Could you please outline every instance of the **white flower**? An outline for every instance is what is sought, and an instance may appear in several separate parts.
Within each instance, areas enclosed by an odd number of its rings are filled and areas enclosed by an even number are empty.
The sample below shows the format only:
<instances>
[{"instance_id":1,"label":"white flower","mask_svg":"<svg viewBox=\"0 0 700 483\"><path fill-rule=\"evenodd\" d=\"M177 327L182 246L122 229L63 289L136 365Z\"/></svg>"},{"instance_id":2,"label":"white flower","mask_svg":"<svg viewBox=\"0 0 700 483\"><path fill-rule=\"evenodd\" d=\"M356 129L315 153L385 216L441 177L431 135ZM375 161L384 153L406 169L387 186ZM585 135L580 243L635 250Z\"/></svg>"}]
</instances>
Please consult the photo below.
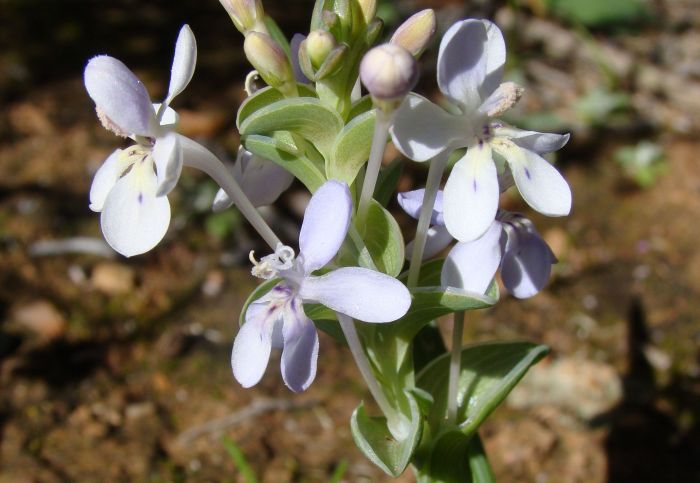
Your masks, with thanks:
<instances>
[{"instance_id":1,"label":"white flower","mask_svg":"<svg viewBox=\"0 0 700 483\"><path fill-rule=\"evenodd\" d=\"M446 227L453 236L462 242L473 240L484 234L496 216L500 191L498 179L500 167L502 175L511 176L525 201L536 210L548 216L565 216L571 211L571 194L568 184L554 167L539 155L561 148L569 139L569 135L547 134L510 128L493 119L514 105L522 91L512 83L501 83L506 53L503 37L498 27L489 21L469 19L458 22L447 31L441 42L438 60L438 83L441 90L454 106L455 114L449 113L417 94L408 95L397 112L395 122L391 130L393 142L402 153L415 161L426 161L446 151L467 147L467 152L455 165L446 183L444 193L444 215ZM506 166L498 166L493 156L494 152L506 159Z\"/></svg>"},{"instance_id":2,"label":"white flower","mask_svg":"<svg viewBox=\"0 0 700 483\"><path fill-rule=\"evenodd\" d=\"M118 149L111 154L95 174L90 192L90 209L101 213L101 225L106 240L116 251L126 256L141 254L153 248L165 235L170 221L170 206L166 195L173 189L179 178L183 164L183 137L175 132L178 120L177 113L168 107L174 97L184 90L193 75L197 55L195 37L186 24L180 31L176 44L168 93L162 104L152 104L144 85L121 61L109 56L98 56L90 60L85 69L84 80L88 93L95 103L98 115L104 126L118 135L131 138L137 143L126 149Z\"/></svg>"},{"instance_id":3,"label":"white flower","mask_svg":"<svg viewBox=\"0 0 700 483\"><path fill-rule=\"evenodd\" d=\"M246 320L235 339L231 359L234 376L244 388L258 384L266 369L272 347L282 347L281 372L286 385L294 392L306 390L315 378L319 343L315 325L304 313L303 303L320 303L335 311L365 322L381 323L394 321L405 315L411 304L410 292L402 283L386 274L360 267L340 267L317 277L311 273L327 265L340 249L349 227L352 211L352 198L347 184L331 180L323 184L314 194L305 212L299 239L300 255L295 259L291 248L279 244L276 253L254 262L253 274L262 278L282 277L281 281L269 292L249 305L245 315Z\"/></svg>"}]
</instances>

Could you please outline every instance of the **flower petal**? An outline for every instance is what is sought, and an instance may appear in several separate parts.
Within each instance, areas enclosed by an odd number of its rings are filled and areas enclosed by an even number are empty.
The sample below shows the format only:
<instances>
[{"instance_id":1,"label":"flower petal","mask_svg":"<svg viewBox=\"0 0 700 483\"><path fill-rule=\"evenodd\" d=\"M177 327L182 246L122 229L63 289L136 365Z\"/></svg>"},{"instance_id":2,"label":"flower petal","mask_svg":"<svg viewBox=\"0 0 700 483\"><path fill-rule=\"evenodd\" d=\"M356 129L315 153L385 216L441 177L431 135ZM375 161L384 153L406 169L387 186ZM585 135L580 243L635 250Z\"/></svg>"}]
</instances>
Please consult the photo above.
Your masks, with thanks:
<instances>
[{"instance_id":1,"label":"flower petal","mask_svg":"<svg viewBox=\"0 0 700 483\"><path fill-rule=\"evenodd\" d=\"M514 143L522 148L532 151L538 154L542 154L558 150L567 144L570 138L570 134L541 133L535 131L521 130L516 128L503 126L495 129L495 135L505 137L511 139Z\"/></svg>"},{"instance_id":2,"label":"flower petal","mask_svg":"<svg viewBox=\"0 0 700 483\"><path fill-rule=\"evenodd\" d=\"M442 92L454 102L461 106L465 114L476 110L487 97L500 85L505 61L505 45L502 34L496 25L486 20L467 19L456 23L445 33L441 42L438 57L438 83Z\"/></svg>"},{"instance_id":3,"label":"flower petal","mask_svg":"<svg viewBox=\"0 0 700 483\"><path fill-rule=\"evenodd\" d=\"M454 239L445 226L433 226L428 229L426 243L424 249L422 260L426 260L432 258L437 255L451 243ZM410 260L413 249L414 242L412 241L406 245L405 254L406 259Z\"/></svg>"},{"instance_id":4,"label":"flower petal","mask_svg":"<svg viewBox=\"0 0 700 483\"><path fill-rule=\"evenodd\" d=\"M556 259L547 244L538 234L516 229L515 235L517 238L510 249L505 252L501 269L501 276L506 289L516 297L521 299L533 296L545 286L550 277L552 264L556 263Z\"/></svg>"},{"instance_id":5,"label":"flower petal","mask_svg":"<svg viewBox=\"0 0 700 483\"><path fill-rule=\"evenodd\" d=\"M125 167L120 162L120 157L121 149L117 149L107 158L96 172L92 183L89 196L90 200L90 209L96 212L100 212L109 193L118 180Z\"/></svg>"},{"instance_id":6,"label":"flower petal","mask_svg":"<svg viewBox=\"0 0 700 483\"><path fill-rule=\"evenodd\" d=\"M445 185L443 201L444 218L446 227L455 238L462 242L472 241L480 237L489 227L495 218L498 206L499 192L497 170L493 160L490 146L484 142L475 146L470 147L464 157L455 164Z\"/></svg>"},{"instance_id":7,"label":"flower petal","mask_svg":"<svg viewBox=\"0 0 700 483\"><path fill-rule=\"evenodd\" d=\"M101 224L103 233L108 244L115 250L125 256L129 257L149 251L164 237L170 222L170 207L167 197L156 197L157 178L149 162L136 162L128 174L119 179L109 193L105 201L101 215Z\"/></svg>"},{"instance_id":8,"label":"flower petal","mask_svg":"<svg viewBox=\"0 0 700 483\"><path fill-rule=\"evenodd\" d=\"M565 216L570 213L572 202L572 197L569 185L556 168L543 158L534 152L525 149L515 148L522 152L522 156L506 156L516 185L523 198L533 209L547 216Z\"/></svg>"},{"instance_id":9,"label":"flower petal","mask_svg":"<svg viewBox=\"0 0 700 483\"><path fill-rule=\"evenodd\" d=\"M197 50L196 41L192 31L188 25L184 25L180 30L176 44L174 56L172 65L170 82L165 103L170 104L174 97L183 91L191 80L195 69L197 57Z\"/></svg>"},{"instance_id":10,"label":"flower petal","mask_svg":"<svg viewBox=\"0 0 700 483\"><path fill-rule=\"evenodd\" d=\"M401 208L408 214L415 219L419 218L420 213L423 203L425 189L419 189L407 192L402 192L397 195L397 201ZM437 193L436 199L431 216L431 225L437 225L444 226L443 209L443 193L440 189Z\"/></svg>"},{"instance_id":11,"label":"flower petal","mask_svg":"<svg viewBox=\"0 0 700 483\"><path fill-rule=\"evenodd\" d=\"M343 242L347 233L350 221L352 209L352 200L348 185L346 183L333 180L329 180L319 187L312 197L305 211L299 239L300 254L303 258L305 272L309 273L324 266L335 256Z\"/></svg>"},{"instance_id":12,"label":"flower petal","mask_svg":"<svg viewBox=\"0 0 700 483\"><path fill-rule=\"evenodd\" d=\"M286 311L283 330L284 344L281 360L281 372L286 385L294 392L300 392L306 390L314 380L316 374L319 345L318 335L314 324L304 313L299 301L298 309ZM296 298L289 303L296 304Z\"/></svg>"},{"instance_id":13,"label":"flower petal","mask_svg":"<svg viewBox=\"0 0 700 483\"><path fill-rule=\"evenodd\" d=\"M160 128L159 132L162 134L167 132L176 130L177 126L179 122L179 116L175 110L166 105L165 110L160 117ZM153 103L152 105L155 113L158 113L161 107L162 103Z\"/></svg>"},{"instance_id":14,"label":"flower petal","mask_svg":"<svg viewBox=\"0 0 700 483\"><path fill-rule=\"evenodd\" d=\"M257 207L273 204L281 194L288 189L294 179L293 175L283 168L275 163L252 153L240 147L237 161L233 168L233 176L253 205ZM217 193L213 205L214 211L220 211L229 207L233 204L227 193L221 188Z\"/></svg>"},{"instance_id":15,"label":"flower petal","mask_svg":"<svg viewBox=\"0 0 700 483\"><path fill-rule=\"evenodd\" d=\"M179 139L179 135L173 132L169 132L163 136L156 139L152 154L155 163L158 182L158 186L156 195L160 197L168 194L174 188L178 181L182 171L183 161L182 150Z\"/></svg>"},{"instance_id":16,"label":"flower petal","mask_svg":"<svg viewBox=\"0 0 700 483\"><path fill-rule=\"evenodd\" d=\"M466 145L466 137L465 133L469 132L462 117L450 114L424 97L411 93L403 101L396 113L393 124L390 130L394 145L406 156L415 161L421 162L429 160L445 150L452 149Z\"/></svg>"},{"instance_id":17,"label":"flower petal","mask_svg":"<svg viewBox=\"0 0 700 483\"><path fill-rule=\"evenodd\" d=\"M501 245L500 241L502 232L501 223L495 220L484 235L478 239L470 242L456 244L445 259L441 275L441 282L443 287L453 287L472 292L482 294L486 292L497 270L501 260Z\"/></svg>"},{"instance_id":18,"label":"flower petal","mask_svg":"<svg viewBox=\"0 0 700 483\"><path fill-rule=\"evenodd\" d=\"M268 307L267 303L254 302L248 306L246 314L246 322L240 329L234 341L231 358L231 363L234 377L243 387L248 388L257 384L264 374L269 360L271 350L272 324L265 321L264 315Z\"/></svg>"},{"instance_id":19,"label":"flower petal","mask_svg":"<svg viewBox=\"0 0 700 483\"><path fill-rule=\"evenodd\" d=\"M155 123L155 118L149 96L144 86L138 78L119 60L109 56L97 56L90 60L84 71L84 82L88 93L100 111L125 134L134 134L144 136L148 136L152 134Z\"/></svg>"},{"instance_id":20,"label":"flower petal","mask_svg":"<svg viewBox=\"0 0 700 483\"><path fill-rule=\"evenodd\" d=\"M305 302L310 301L318 302L334 310L359 320L367 322L389 322L399 319L409 310L411 299L408 289L399 281L385 274L369 269L357 267L342 267L319 277L308 277L303 283L300 293Z\"/></svg>"}]
</instances>

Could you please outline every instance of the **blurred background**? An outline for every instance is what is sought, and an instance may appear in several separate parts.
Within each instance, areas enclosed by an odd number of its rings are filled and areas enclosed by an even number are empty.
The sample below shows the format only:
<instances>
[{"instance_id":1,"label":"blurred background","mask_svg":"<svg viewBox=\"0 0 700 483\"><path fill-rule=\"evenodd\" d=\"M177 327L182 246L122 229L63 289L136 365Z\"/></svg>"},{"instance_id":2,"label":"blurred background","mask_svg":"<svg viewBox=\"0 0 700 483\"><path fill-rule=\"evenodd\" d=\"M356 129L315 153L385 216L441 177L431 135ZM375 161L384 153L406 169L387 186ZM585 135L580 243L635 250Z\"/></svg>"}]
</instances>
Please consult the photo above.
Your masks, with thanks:
<instances>
[{"instance_id":1,"label":"blurred background","mask_svg":"<svg viewBox=\"0 0 700 483\"><path fill-rule=\"evenodd\" d=\"M234 114L245 95L241 84L249 68L242 51L242 38L216 0L196 2L148 1L0 0L0 481L301 481L389 481L354 448L348 425L353 408L368 395L347 351L322 334L318 378L307 393L294 396L282 384L274 355L262 383L245 391L230 376L229 356L241 305L256 282L249 274L248 250L266 248L233 210L213 215L209 208L217 186L189 169L170 198L174 215L167 238L153 252L130 259L117 256L102 243L98 215L89 211L87 194L94 171L120 141L100 127L82 83L82 70L90 56L107 53L124 61L144 81L154 100L165 94L175 38L182 23L189 23L198 40L199 60L192 84L174 103L181 116L181 131L229 159L239 146ZM506 296L494 309L469 314L465 342L522 338L550 345L553 353L530 373L481 430L498 482L700 482L700 258L697 223L700 219L700 3L696 0L522 0L500 1L402 0L379 5L387 34L415 10L436 8L441 35L456 19L472 16L494 19L505 32L508 48L508 78L527 87L525 96L507 120L525 128L572 133L572 139L555 160L573 187L575 209L567 219L546 219L532 214L517 196L504 198L505 207L530 215L560 260L550 285L536 297L522 302ZM283 239L293 242L308 194L297 184L264 214ZM308 30L312 1L264 1L265 7L288 35ZM434 76L438 38L422 60L421 94L436 96ZM401 190L421 185L426 172L407 160ZM413 237L414 223L400 217L407 238ZM414 481L408 471L400 481Z\"/></svg>"}]
</instances>

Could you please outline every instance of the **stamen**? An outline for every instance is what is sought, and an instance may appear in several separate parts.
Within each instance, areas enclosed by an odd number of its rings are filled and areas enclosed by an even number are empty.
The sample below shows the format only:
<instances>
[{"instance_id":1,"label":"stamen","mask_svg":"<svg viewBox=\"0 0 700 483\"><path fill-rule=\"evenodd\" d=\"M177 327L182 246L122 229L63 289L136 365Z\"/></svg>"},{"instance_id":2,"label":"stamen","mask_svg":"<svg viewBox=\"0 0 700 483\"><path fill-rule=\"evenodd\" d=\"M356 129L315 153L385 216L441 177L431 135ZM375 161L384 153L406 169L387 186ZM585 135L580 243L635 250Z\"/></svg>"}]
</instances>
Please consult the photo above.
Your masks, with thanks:
<instances>
[{"instance_id":1,"label":"stamen","mask_svg":"<svg viewBox=\"0 0 700 483\"><path fill-rule=\"evenodd\" d=\"M495 102L489 106L488 110L486 113L488 117L496 117L511 109L520 99L524 91L524 88L512 82L506 82L501 84L491 97Z\"/></svg>"},{"instance_id":2,"label":"stamen","mask_svg":"<svg viewBox=\"0 0 700 483\"><path fill-rule=\"evenodd\" d=\"M275 253L266 256L257 261L252 250L249 254L249 259L253 265L251 272L253 276L268 280L279 275L279 272L292 268L295 255L293 249L280 243L276 248Z\"/></svg>"},{"instance_id":3,"label":"stamen","mask_svg":"<svg viewBox=\"0 0 700 483\"><path fill-rule=\"evenodd\" d=\"M98 107L96 107L97 116L99 120L104 128L120 137L127 138L129 133L124 133L119 126L110 119L103 110Z\"/></svg>"}]
</instances>

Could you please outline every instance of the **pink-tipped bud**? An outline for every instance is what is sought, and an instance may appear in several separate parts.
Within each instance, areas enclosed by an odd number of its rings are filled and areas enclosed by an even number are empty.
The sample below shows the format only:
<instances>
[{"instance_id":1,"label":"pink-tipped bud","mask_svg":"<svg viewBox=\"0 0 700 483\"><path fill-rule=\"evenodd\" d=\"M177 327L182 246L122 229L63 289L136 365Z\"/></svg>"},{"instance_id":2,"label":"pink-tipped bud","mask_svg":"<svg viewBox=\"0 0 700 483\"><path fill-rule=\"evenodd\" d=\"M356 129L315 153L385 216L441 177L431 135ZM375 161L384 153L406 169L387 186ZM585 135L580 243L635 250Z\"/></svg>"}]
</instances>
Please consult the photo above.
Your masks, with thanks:
<instances>
[{"instance_id":1,"label":"pink-tipped bud","mask_svg":"<svg viewBox=\"0 0 700 483\"><path fill-rule=\"evenodd\" d=\"M266 29L260 27L264 18L264 11L260 0L220 0L220 2L226 10L237 29L244 35L251 31L259 30L264 32Z\"/></svg>"},{"instance_id":2,"label":"pink-tipped bud","mask_svg":"<svg viewBox=\"0 0 700 483\"><path fill-rule=\"evenodd\" d=\"M375 101L400 101L416 85L418 78L418 67L414 58L407 50L400 46L391 44L382 44L368 51L362 60L360 67L360 77L363 83Z\"/></svg>"},{"instance_id":3,"label":"pink-tipped bud","mask_svg":"<svg viewBox=\"0 0 700 483\"><path fill-rule=\"evenodd\" d=\"M403 23L399 27L392 36L390 43L401 46L411 53L416 58L422 54L434 35L437 26L435 12L431 9L426 9L413 15Z\"/></svg>"}]
</instances>

